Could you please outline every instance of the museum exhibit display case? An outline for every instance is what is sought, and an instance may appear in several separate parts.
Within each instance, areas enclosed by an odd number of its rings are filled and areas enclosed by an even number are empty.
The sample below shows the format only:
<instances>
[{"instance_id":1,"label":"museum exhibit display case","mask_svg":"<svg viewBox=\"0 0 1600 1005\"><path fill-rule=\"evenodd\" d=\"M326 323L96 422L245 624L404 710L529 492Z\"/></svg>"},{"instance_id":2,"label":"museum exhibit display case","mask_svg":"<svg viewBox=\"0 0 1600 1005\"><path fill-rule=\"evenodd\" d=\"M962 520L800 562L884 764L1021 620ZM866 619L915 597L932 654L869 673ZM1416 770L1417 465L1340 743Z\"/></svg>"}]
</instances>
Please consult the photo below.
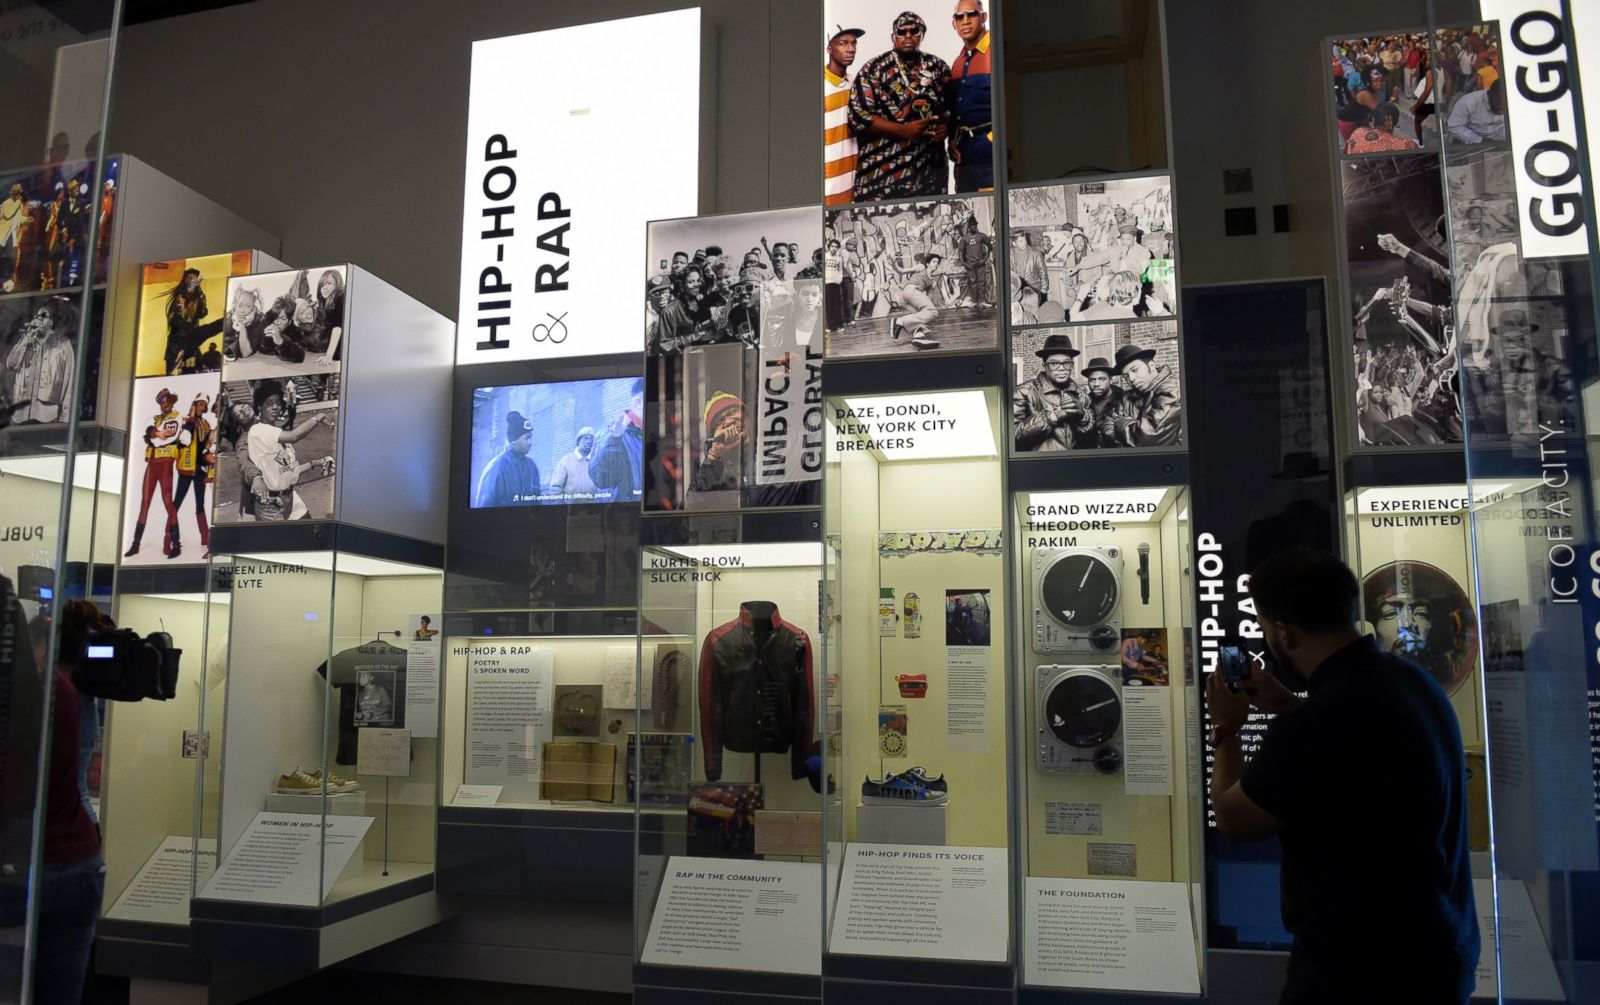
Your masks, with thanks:
<instances>
[{"instance_id":1,"label":"museum exhibit display case","mask_svg":"<svg viewBox=\"0 0 1600 1005\"><path fill-rule=\"evenodd\" d=\"M0 165L0 457L0 573L16 645L0 663L7 747L0 857L0 996L45 1001L65 818L102 847L65 865L103 886L90 980L128 981L130 1001L237 1002L309 982L427 981L618 993L646 1002L1269 1003L1318 965L1319 943L1366 962L1350 1000L1381 1000L1431 947L1404 918L1446 916L1461 954L1478 941L1474 1001L1590 1003L1600 985L1594 638L1600 611L1592 474L1597 262L1585 83L1600 77L1600 20L1579 0L1088 1L850 0L690 6L618 0L603 11L488 4L464 19L394 0L378 33L358 4L318 7L313 30L288 0L166 6L38 1L0 9ZM1298 546L1339 556L1356 576L1360 633L1418 666L1459 784L1464 836L1447 908L1408 911L1399 862L1421 862L1396 777L1454 793L1453 778L1418 777L1419 729L1374 729L1404 701L1351 717L1285 801L1271 799L1272 761L1331 699L1250 577L1270 556ZM1348 896L1339 926L1307 927L1300 853L1311 822L1368 836L1318 860ZM77 726L80 815L42 789L45 743ZM240 46L291 37L294 72L237 76ZM1258 673L1282 683L1251 710L1222 690ZM122 693L60 705L51 695L105 684L115 665ZM77 633L92 611L115 618L122 634Z\"/></svg>"}]
</instances>

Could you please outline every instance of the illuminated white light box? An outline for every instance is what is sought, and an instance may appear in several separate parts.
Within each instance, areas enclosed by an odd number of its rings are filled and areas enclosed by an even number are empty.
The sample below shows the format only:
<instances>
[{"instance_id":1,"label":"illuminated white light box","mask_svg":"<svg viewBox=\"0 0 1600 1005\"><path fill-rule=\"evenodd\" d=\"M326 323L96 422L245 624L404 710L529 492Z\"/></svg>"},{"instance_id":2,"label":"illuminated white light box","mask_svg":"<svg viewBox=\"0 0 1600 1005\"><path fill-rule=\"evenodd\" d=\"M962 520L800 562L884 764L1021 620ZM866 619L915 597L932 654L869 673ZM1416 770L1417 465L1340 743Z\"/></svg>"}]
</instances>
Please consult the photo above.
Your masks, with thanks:
<instances>
[{"instance_id":1,"label":"illuminated white light box","mask_svg":"<svg viewBox=\"0 0 1600 1005\"><path fill-rule=\"evenodd\" d=\"M963 390L854 397L844 399L845 416L841 417L837 405L828 409L830 445L836 452L853 442L857 449L865 449L885 461L940 460L995 457L997 450L988 400L984 390Z\"/></svg>"},{"instance_id":2,"label":"illuminated white light box","mask_svg":"<svg viewBox=\"0 0 1600 1005\"><path fill-rule=\"evenodd\" d=\"M709 72L699 7L474 42L472 55L463 209L457 364L642 352L645 332L645 225L651 221L698 213L702 143L707 137Z\"/></svg>"},{"instance_id":3,"label":"illuminated white light box","mask_svg":"<svg viewBox=\"0 0 1600 1005\"><path fill-rule=\"evenodd\" d=\"M822 562L822 545L818 542L756 542L743 544L676 546L662 549L665 553L700 564L717 565L722 562L737 563L737 567L750 568L819 567Z\"/></svg>"},{"instance_id":4,"label":"illuminated white light box","mask_svg":"<svg viewBox=\"0 0 1600 1005\"><path fill-rule=\"evenodd\" d=\"M1117 523L1152 523L1160 519L1165 510L1168 500L1178 492L1177 488L1163 487L1135 488L1107 490L1074 490L1034 493L1028 496L1023 516L1033 508L1057 507L1067 504L1077 505L1084 514L1095 514L1094 519ZM1054 517L1040 517L1037 519L1054 519ZM1179 517L1186 518L1187 511Z\"/></svg>"}]
</instances>

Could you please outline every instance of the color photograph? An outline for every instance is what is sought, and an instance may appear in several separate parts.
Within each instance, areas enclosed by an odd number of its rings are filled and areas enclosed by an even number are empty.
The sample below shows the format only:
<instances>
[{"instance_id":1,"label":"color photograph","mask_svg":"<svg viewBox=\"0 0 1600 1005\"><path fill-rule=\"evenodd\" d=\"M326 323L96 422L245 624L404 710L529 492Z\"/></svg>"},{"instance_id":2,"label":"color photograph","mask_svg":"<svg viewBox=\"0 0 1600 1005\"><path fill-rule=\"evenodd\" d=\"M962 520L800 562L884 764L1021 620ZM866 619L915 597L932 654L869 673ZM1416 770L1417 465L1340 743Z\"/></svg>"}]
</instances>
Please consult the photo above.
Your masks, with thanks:
<instances>
[{"instance_id":1,"label":"color photograph","mask_svg":"<svg viewBox=\"0 0 1600 1005\"><path fill-rule=\"evenodd\" d=\"M1362 579L1363 612L1380 649L1412 660L1425 669L1451 695L1469 679L1477 662L1478 636L1475 608L1463 588L1439 568L1423 562L1397 561L1379 567Z\"/></svg>"},{"instance_id":2,"label":"color photograph","mask_svg":"<svg viewBox=\"0 0 1600 1005\"><path fill-rule=\"evenodd\" d=\"M171 376L221 370L224 328L227 321L228 278L249 273L254 255L246 250L230 254L148 263L143 265L135 366L135 377Z\"/></svg>"},{"instance_id":3,"label":"color photograph","mask_svg":"<svg viewBox=\"0 0 1600 1005\"><path fill-rule=\"evenodd\" d=\"M828 205L986 191L994 189L989 13L983 0L931 3L909 0L825 0L823 58L825 197Z\"/></svg>"},{"instance_id":4,"label":"color photograph","mask_svg":"<svg viewBox=\"0 0 1600 1005\"><path fill-rule=\"evenodd\" d=\"M1328 54L1333 96L1337 149L1345 154L1354 155L1438 148L1438 110L1442 76L1431 72L1435 53L1430 49L1428 33L1421 31L1336 39L1330 43Z\"/></svg>"},{"instance_id":5,"label":"color photograph","mask_svg":"<svg viewBox=\"0 0 1600 1005\"><path fill-rule=\"evenodd\" d=\"M95 193L95 161L69 161L18 171L0 172L0 295L68 288L82 285L93 265L96 285L104 282L108 267L118 183L118 159L108 158L104 177ZM91 226L98 226L97 236L91 237Z\"/></svg>"},{"instance_id":6,"label":"color photograph","mask_svg":"<svg viewBox=\"0 0 1600 1005\"><path fill-rule=\"evenodd\" d=\"M480 508L638 502L642 483L643 431L643 381L639 378L615 378L474 389L471 439L471 507Z\"/></svg>"},{"instance_id":7,"label":"color photograph","mask_svg":"<svg viewBox=\"0 0 1600 1005\"><path fill-rule=\"evenodd\" d=\"M216 373L141 378L135 381L123 499L121 564L125 566L202 563L209 557L211 510L216 473L220 381Z\"/></svg>"}]
</instances>

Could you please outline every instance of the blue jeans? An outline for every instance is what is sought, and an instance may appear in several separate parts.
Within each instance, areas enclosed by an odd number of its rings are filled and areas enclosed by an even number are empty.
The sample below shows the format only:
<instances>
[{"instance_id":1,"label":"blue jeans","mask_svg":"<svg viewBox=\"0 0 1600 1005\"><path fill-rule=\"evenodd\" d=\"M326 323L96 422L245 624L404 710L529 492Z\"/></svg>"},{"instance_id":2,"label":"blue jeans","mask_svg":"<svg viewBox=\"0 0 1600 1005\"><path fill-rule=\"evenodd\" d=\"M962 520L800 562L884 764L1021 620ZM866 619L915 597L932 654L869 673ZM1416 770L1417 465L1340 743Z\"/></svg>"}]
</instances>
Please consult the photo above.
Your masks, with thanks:
<instances>
[{"instance_id":1,"label":"blue jeans","mask_svg":"<svg viewBox=\"0 0 1600 1005\"><path fill-rule=\"evenodd\" d=\"M81 801L91 820L98 822L89 794L88 775L94 752L100 737L100 718L97 698L80 694L81 706L80 733L80 744L78 766L78 785Z\"/></svg>"},{"instance_id":2,"label":"blue jeans","mask_svg":"<svg viewBox=\"0 0 1600 1005\"><path fill-rule=\"evenodd\" d=\"M35 940L34 983L34 1004L39 1005L78 1005L82 995L96 922L99 918L105 883L105 866L101 853L68 863L42 866L39 890L39 909Z\"/></svg>"}]
</instances>

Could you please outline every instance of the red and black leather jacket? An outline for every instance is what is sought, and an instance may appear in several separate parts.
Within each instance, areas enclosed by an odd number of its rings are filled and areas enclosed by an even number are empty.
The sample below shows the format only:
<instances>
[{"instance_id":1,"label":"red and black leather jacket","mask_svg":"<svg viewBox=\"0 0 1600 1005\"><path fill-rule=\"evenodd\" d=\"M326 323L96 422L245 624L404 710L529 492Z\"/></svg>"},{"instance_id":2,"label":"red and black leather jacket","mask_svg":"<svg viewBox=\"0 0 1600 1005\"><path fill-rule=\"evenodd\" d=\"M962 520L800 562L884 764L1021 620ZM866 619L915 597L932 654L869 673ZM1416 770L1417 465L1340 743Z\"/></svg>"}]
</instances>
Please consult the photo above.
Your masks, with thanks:
<instances>
[{"instance_id":1,"label":"red and black leather jacket","mask_svg":"<svg viewBox=\"0 0 1600 1005\"><path fill-rule=\"evenodd\" d=\"M721 778L723 749L743 753L790 753L792 778L807 777L806 762L813 740L814 703L812 646L804 630L782 620L774 604L754 601L741 605L739 617L711 631L702 645L699 670L699 699L706 780L715 781Z\"/></svg>"}]
</instances>

